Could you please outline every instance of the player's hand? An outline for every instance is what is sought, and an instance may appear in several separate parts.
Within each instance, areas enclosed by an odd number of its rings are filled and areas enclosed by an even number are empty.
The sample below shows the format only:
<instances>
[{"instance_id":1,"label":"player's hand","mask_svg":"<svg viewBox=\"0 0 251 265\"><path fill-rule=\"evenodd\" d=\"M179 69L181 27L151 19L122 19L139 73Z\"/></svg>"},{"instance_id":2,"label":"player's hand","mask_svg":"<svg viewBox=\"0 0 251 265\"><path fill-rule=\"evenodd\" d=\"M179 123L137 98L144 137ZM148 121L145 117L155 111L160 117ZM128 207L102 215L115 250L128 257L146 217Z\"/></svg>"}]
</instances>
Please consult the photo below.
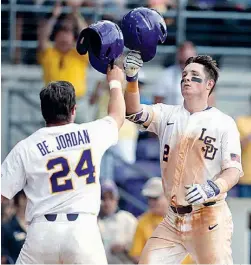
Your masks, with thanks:
<instances>
[{"instance_id":1,"label":"player's hand","mask_svg":"<svg viewBox=\"0 0 251 265\"><path fill-rule=\"evenodd\" d=\"M124 81L124 73L118 66L114 65L112 70L110 66L108 66L107 75L107 81L108 83L113 80L116 80L122 83L120 84L122 85Z\"/></svg>"},{"instance_id":2,"label":"player's hand","mask_svg":"<svg viewBox=\"0 0 251 265\"><path fill-rule=\"evenodd\" d=\"M140 52L136 51L130 51L124 60L124 67L127 81L130 82L136 81L138 77L138 73L143 65L143 60L142 60Z\"/></svg>"},{"instance_id":3,"label":"player's hand","mask_svg":"<svg viewBox=\"0 0 251 265\"><path fill-rule=\"evenodd\" d=\"M220 193L220 189L219 188L213 181L207 180L207 183L205 184L199 184L187 185L185 186L186 190L186 194L185 199L189 204L194 205L202 204L203 203L209 199L216 196Z\"/></svg>"}]
</instances>

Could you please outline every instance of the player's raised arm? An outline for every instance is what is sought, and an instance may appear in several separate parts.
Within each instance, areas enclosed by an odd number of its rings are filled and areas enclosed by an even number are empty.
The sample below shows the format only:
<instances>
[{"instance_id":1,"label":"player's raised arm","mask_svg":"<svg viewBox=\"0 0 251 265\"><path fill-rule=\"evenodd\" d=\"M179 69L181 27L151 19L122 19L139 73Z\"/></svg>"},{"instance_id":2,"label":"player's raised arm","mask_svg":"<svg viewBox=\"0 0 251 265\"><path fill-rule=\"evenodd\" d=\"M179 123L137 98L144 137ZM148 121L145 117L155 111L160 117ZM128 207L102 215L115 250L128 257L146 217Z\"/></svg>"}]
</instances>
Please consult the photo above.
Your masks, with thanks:
<instances>
[{"instance_id":1,"label":"player's raised arm","mask_svg":"<svg viewBox=\"0 0 251 265\"><path fill-rule=\"evenodd\" d=\"M138 84L138 73L143 65L143 62L140 53L136 51L130 51L126 57L124 61L124 67L126 75L126 78L128 82L125 94L126 112L126 118L131 121L138 124L142 124L147 127L151 122L153 115L152 109L140 104L140 96Z\"/></svg>"},{"instance_id":2,"label":"player's raised arm","mask_svg":"<svg viewBox=\"0 0 251 265\"><path fill-rule=\"evenodd\" d=\"M107 76L107 80L109 84L110 90L110 98L108 106L108 115L112 117L116 121L118 128L119 129L120 129L124 122L125 118L125 104L124 97L122 89L122 85L124 78L124 74L122 70L118 67L115 65L113 69L108 68Z\"/></svg>"}]
</instances>

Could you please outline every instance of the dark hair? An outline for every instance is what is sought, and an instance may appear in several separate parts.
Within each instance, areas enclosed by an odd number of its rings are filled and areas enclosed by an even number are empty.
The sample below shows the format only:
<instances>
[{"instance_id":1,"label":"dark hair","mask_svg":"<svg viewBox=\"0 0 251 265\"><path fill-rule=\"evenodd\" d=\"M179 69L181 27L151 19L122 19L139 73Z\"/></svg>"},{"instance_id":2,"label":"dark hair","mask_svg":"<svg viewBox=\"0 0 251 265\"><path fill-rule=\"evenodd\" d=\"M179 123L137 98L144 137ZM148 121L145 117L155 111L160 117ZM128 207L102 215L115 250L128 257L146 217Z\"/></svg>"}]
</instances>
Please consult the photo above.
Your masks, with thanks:
<instances>
[{"instance_id":1,"label":"dark hair","mask_svg":"<svg viewBox=\"0 0 251 265\"><path fill-rule=\"evenodd\" d=\"M204 66L204 69L208 79L213 79L215 83L210 92L209 95L213 92L214 89L216 84L219 77L219 69L216 62L211 56L205 55L199 55L197 56L188 58L185 64L185 68L188 64L192 63L196 63L200 64Z\"/></svg>"},{"instance_id":2,"label":"dark hair","mask_svg":"<svg viewBox=\"0 0 251 265\"><path fill-rule=\"evenodd\" d=\"M70 82L64 81L57 81L55 82L51 82L45 87L44 87L40 93L41 109L43 117L47 124L55 124L61 122L69 122L71 117L71 112L76 103L75 95L75 91L73 86Z\"/></svg>"}]
</instances>

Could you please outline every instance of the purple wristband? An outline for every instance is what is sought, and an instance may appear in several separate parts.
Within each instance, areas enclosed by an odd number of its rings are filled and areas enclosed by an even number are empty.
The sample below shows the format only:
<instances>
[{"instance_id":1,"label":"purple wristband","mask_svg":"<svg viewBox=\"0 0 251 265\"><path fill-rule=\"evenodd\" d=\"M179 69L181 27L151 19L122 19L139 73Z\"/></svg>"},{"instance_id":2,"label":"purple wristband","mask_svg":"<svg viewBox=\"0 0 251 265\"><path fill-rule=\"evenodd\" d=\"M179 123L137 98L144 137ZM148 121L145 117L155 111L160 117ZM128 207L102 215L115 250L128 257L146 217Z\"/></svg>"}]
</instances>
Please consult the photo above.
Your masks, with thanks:
<instances>
[{"instance_id":1,"label":"purple wristband","mask_svg":"<svg viewBox=\"0 0 251 265\"><path fill-rule=\"evenodd\" d=\"M135 82L138 78L138 72L135 76L131 77L126 76L126 80L129 82Z\"/></svg>"}]
</instances>

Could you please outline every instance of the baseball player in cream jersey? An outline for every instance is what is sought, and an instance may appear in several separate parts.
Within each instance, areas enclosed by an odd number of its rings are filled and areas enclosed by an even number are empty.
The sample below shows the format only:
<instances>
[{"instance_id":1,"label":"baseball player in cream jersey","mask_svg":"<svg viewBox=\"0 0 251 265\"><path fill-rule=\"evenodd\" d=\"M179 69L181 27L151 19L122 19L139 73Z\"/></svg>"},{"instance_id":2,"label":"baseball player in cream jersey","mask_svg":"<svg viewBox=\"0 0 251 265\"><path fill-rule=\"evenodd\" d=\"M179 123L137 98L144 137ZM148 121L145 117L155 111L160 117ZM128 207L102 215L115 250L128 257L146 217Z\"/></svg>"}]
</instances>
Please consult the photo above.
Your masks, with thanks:
<instances>
[{"instance_id":1,"label":"baseball player in cream jersey","mask_svg":"<svg viewBox=\"0 0 251 265\"><path fill-rule=\"evenodd\" d=\"M28 224L27 237L16 263L27 264L49 264L70 263L107 264L106 258L97 223L97 217L100 207L100 191L99 176L101 158L105 151L118 140L118 130L124 122L125 106L121 83L123 82L124 74L122 70L115 66L113 70L108 70L107 79L110 86L110 99L108 109L108 115L102 119L83 124L74 124L76 109L75 92L71 83L65 81L51 82L40 92L41 110L47 126L40 129L27 138L18 143L11 151L2 164L2 177L1 181L2 187L1 195L11 200L19 190L24 189L27 199L26 217Z\"/></svg>"},{"instance_id":2,"label":"baseball player in cream jersey","mask_svg":"<svg viewBox=\"0 0 251 265\"><path fill-rule=\"evenodd\" d=\"M140 263L179 264L189 252L196 263L207 264L233 264L231 253L231 240L233 229L231 214L225 200L227 191L234 186L242 175L240 139L238 130L233 119L216 108L208 106L208 97L215 87L219 75L217 66L210 56L198 56L189 58L182 73L181 90L185 104L176 106L160 104L149 106L140 105L137 78L137 74L143 64L140 53L132 50L125 59L124 66L129 83L125 94L127 119L140 125L141 129L151 131L158 135L160 143L160 161L164 191L169 203L168 213L161 224L157 227L141 254Z\"/></svg>"}]
</instances>

